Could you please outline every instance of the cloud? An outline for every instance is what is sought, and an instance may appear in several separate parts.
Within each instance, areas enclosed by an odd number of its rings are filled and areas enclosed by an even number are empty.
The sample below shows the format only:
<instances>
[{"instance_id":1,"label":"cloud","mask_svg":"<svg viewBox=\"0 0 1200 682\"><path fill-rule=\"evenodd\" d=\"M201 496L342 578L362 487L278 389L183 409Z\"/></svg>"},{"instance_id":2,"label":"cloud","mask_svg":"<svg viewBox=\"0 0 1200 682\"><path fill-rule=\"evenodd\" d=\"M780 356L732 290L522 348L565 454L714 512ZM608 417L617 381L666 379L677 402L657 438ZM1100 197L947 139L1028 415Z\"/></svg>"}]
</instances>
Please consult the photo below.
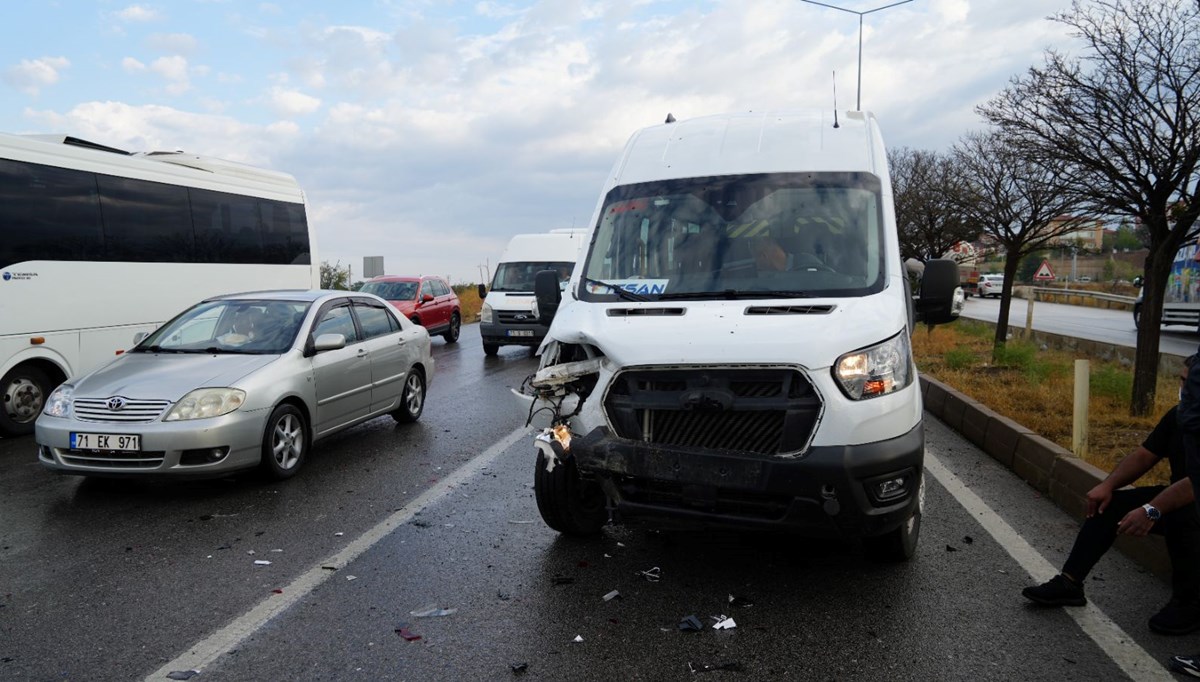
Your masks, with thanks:
<instances>
[{"instance_id":1,"label":"cloud","mask_svg":"<svg viewBox=\"0 0 1200 682\"><path fill-rule=\"evenodd\" d=\"M321 105L321 100L298 91L277 86L270 89L266 95L266 99L270 107L278 116L291 117L310 114L318 110Z\"/></svg>"},{"instance_id":2,"label":"cloud","mask_svg":"<svg viewBox=\"0 0 1200 682\"><path fill-rule=\"evenodd\" d=\"M131 5L116 12L116 15L120 20L131 23L137 23L154 21L161 17L160 13L155 9L144 5Z\"/></svg>"},{"instance_id":3,"label":"cloud","mask_svg":"<svg viewBox=\"0 0 1200 682\"><path fill-rule=\"evenodd\" d=\"M146 41L147 47L158 52L175 55L189 55L195 51L198 43L195 37L186 33L156 33L148 37Z\"/></svg>"},{"instance_id":4,"label":"cloud","mask_svg":"<svg viewBox=\"0 0 1200 682\"><path fill-rule=\"evenodd\" d=\"M124 57L121 63L124 70L129 73L137 73L145 71L147 68L145 64L134 58L130 57Z\"/></svg>"},{"instance_id":5,"label":"cloud","mask_svg":"<svg viewBox=\"0 0 1200 682\"><path fill-rule=\"evenodd\" d=\"M188 62L186 58L176 55L177 56L162 57L155 60L150 64L149 69L163 78L167 81L166 89L169 94L178 95L188 91L191 86L188 71Z\"/></svg>"},{"instance_id":6,"label":"cloud","mask_svg":"<svg viewBox=\"0 0 1200 682\"><path fill-rule=\"evenodd\" d=\"M3 75L4 82L13 87L34 96L38 95L41 89L56 84L60 78L60 72L70 66L70 61L64 57L43 57L36 59L25 59L6 70Z\"/></svg>"}]
</instances>

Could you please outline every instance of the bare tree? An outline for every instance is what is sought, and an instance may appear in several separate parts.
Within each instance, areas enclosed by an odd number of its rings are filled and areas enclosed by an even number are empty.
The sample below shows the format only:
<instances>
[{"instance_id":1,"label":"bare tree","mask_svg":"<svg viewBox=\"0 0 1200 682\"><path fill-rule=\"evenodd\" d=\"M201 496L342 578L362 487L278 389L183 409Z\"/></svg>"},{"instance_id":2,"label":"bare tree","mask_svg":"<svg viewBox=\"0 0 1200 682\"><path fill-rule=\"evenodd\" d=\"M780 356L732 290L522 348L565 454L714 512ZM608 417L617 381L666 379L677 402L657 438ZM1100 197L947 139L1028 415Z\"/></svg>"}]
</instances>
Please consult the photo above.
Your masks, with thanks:
<instances>
[{"instance_id":1,"label":"bare tree","mask_svg":"<svg viewBox=\"0 0 1200 682\"><path fill-rule=\"evenodd\" d=\"M1200 8L1195 0L1098 0L1086 3L1075 1L1071 10L1050 18L1071 28L1084 45L1083 56L1075 59L1051 50L1045 53L1045 64L1012 81L1002 93L978 109L983 116L1035 156L1063 164L1071 190L1082 195L1095 212L1134 217L1147 234L1149 250L1144 267L1144 299L1138 333L1131 414L1146 415L1154 406L1163 296L1176 251L1194 229L1200 209L1200 185L1197 175L1200 158Z\"/></svg>"},{"instance_id":2,"label":"bare tree","mask_svg":"<svg viewBox=\"0 0 1200 682\"><path fill-rule=\"evenodd\" d=\"M915 258L921 261L944 257L953 245L963 241L971 241L978 237L980 230L964 220L962 214L955 209L954 194L958 189L960 175L954 168L955 161L952 156L930 151L901 147L887 151L902 258Z\"/></svg>"},{"instance_id":3,"label":"bare tree","mask_svg":"<svg viewBox=\"0 0 1200 682\"><path fill-rule=\"evenodd\" d=\"M1046 247L1052 241L1077 228L1083 219L1070 215L1078 207L1078 199L1063 189L1061 168L1047 165L1024 154L999 132L966 134L955 146L953 151L962 180L958 196L958 209L967 220L981 225L984 234L1004 250L1004 280L993 348L998 349L1005 345L1012 290L1021 260L1026 256Z\"/></svg>"}]
</instances>

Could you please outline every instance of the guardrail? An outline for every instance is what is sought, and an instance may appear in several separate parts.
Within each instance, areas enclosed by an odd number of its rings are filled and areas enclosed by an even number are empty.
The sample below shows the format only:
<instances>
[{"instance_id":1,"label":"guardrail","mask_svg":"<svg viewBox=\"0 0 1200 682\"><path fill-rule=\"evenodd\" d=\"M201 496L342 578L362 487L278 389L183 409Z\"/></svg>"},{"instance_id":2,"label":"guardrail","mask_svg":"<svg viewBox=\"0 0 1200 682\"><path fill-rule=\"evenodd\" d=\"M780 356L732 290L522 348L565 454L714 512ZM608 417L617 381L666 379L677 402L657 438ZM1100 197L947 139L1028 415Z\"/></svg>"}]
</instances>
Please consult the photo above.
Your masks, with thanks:
<instances>
[{"instance_id":1,"label":"guardrail","mask_svg":"<svg viewBox=\"0 0 1200 682\"><path fill-rule=\"evenodd\" d=\"M1086 299L1097 301L1096 307L1114 308L1132 310L1136 297L1086 290L1063 289L1048 287L1025 287L1015 287L1014 295L1024 293L1021 298L1029 298L1028 292L1032 292L1035 301L1058 302L1073 303L1072 298L1081 302ZM1103 302L1102 306L1098 302Z\"/></svg>"}]
</instances>

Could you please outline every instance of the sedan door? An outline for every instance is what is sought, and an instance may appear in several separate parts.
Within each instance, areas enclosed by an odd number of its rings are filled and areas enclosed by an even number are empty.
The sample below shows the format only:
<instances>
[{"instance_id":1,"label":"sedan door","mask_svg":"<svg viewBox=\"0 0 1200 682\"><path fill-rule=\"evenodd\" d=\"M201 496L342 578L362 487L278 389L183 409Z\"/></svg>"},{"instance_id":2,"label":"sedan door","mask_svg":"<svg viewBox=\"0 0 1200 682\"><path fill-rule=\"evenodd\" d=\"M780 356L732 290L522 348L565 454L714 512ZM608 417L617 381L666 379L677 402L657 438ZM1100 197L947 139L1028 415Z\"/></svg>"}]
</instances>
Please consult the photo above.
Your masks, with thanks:
<instances>
[{"instance_id":1,"label":"sedan door","mask_svg":"<svg viewBox=\"0 0 1200 682\"><path fill-rule=\"evenodd\" d=\"M322 334L342 334L347 340L344 348L318 352L312 358L316 400L314 433L318 436L365 417L369 413L372 381L369 348L361 340L352 315L349 300L326 306L318 315L309 340L310 345Z\"/></svg>"},{"instance_id":2,"label":"sedan door","mask_svg":"<svg viewBox=\"0 0 1200 682\"><path fill-rule=\"evenodd\" d=\"M371 361L371 388L370 411L375 414L398 407L408 373L417 359L418 349L413 340L420 335L419 328L410 324L408 329L404 329L401 322L383 305L369 299L354 299L354 311L362 331Z\"/></svg>"}]
</instances>

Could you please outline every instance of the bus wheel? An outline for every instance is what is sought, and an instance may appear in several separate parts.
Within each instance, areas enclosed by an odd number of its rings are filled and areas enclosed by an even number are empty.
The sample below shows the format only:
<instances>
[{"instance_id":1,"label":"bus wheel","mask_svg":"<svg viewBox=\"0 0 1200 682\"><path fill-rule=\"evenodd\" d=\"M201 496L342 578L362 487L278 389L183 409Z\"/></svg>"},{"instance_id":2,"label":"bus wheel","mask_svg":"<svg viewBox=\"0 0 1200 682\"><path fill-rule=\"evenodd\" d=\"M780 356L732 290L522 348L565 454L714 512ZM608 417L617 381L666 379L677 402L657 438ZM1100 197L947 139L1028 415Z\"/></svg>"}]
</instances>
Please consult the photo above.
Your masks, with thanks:
<instances>
[{"instance_id":1,"label":"bus wheel","mask_svg":"<svg viewBox=\"0 0 1200 682\"><path fill-rule=\"evenodd\" d=\"M49 380L43 372L30 365L21 365L10 370L0 381L0 401L2 405L0 412L0 432L7 436L25 435L33 432L35 422L42 410L51 387Z\"/></svg>"}]
</instances>

